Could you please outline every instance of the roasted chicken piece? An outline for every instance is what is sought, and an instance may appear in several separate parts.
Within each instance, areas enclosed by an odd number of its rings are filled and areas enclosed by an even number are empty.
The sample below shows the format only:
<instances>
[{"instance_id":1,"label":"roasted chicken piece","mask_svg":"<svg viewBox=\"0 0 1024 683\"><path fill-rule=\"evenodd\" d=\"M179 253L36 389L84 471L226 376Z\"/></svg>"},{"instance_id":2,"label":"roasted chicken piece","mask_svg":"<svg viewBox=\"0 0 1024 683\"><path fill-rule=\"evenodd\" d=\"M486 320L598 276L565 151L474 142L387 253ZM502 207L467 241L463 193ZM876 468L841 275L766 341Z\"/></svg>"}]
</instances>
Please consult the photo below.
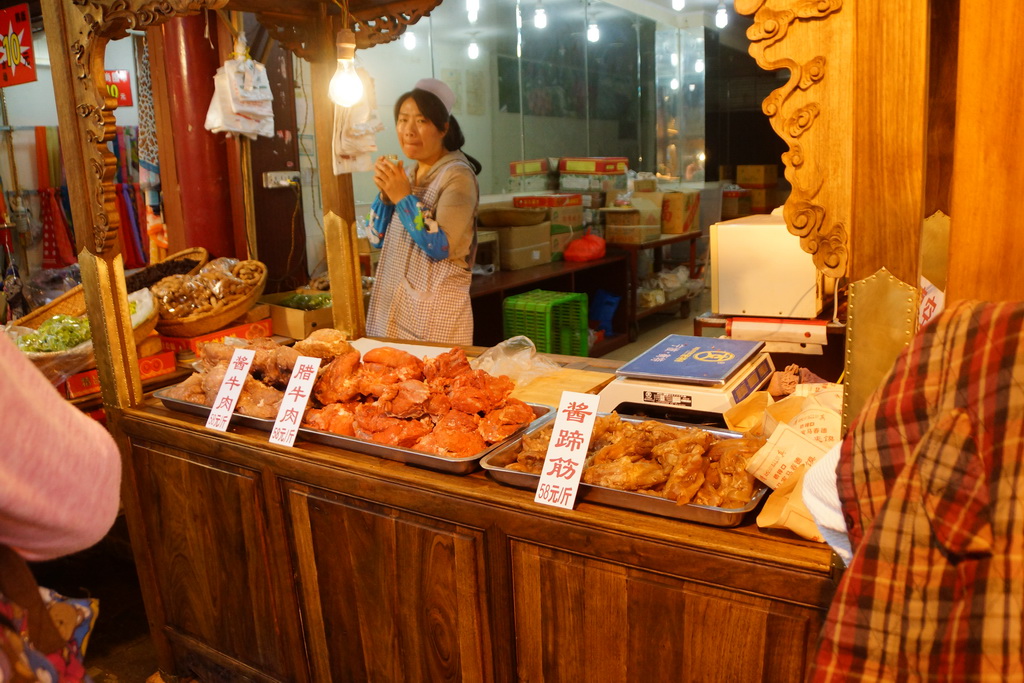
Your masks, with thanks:
<instances>
[{"instance_id":1,"label":"roasted chicken piece","mask_svg":"<svg viewBox=\"0 0 1024 683\"><path fill-rule=\"evenodd\" d=\"M324 365L341 355L351 352L353 348L349 343L345 334L333 328L321 328L314 331L303 340L297 342L292 346L300 355L321 358Z\"/></svg>"},{"instance_id":2,"label":"roasted chicken piece","mask_svg":"<svg viewBox=\"0 0 1024 683\"><path fill-rule=\"evenodd\" d=\"M750 438L726 439L718 442L709 449L708 456L710 463L705 474L705 482L691 501L698 504L730 509L741 508L749 502L753 494L755 478L745 470L748 460L763 444L765 440Z\"/></svg>"},{"instance_id":3,"label":"roasted chicken piece","mask_svg":"<svg viewBox=\"0 0 1024 683\"><path fill-rule=\"evenodd\" d=\"M522 426L528 424L536 417L532 408L521 400L509 397L506 400L504 405L486 414L480 422L479 431L485 441L491 444L497 443L509 437Z\"/></svg>"},{"instance_id":4,"label":"roasted chicken piece","mask_svg":"<svg viewBox=\"0 0 1024 683\"><path fill-rule=\"evenodd\" d=\"M357 371L359 367L360 355L358 351L354 349L336 358L325 367L314 385L313 396L322 405L350 401L360 393L360 379Z\"/></svg>"},{"instance_id":5,"label":"roasted chicken piece","mask_svg":"<svg viewBox=\"0 0 1024 683\"><path fill-rule=\"evenodd\" d=\"M508 377L504 375L494 377L482 370L472 370L458 376L452 381L448 394L453 409L469 413L486 413L502 405L507 397L515 389L515 383Z\"/></svg>"},{"instance_id":6,"label":"roasted chicken piece","mask_svg":"<svg viewBox=\"0 0 1024 683\"><path fill-rule=\"evenodd\" d=\"M314 408L307 410L302 426L317 430L330 432L344 436L355 437L354 429L355 409L358 403L334 403L319 409Z\"/></svg>"},{"instance_id":7,"label":"roasted chicken piece","mask_svg":"<svg viewBox=\"0 0 1024 683\"><path fill-rule=\"evenodd\" d=\"M432 430L433 424L429 418L413 419L402 419L389 416L385 411L375 404L363 404L356 407L353 428L356 437L391 446L409 448Z\"/></svg>"},{"instance_id":8,"label":"roasted chicken piece","mask_svg":"<svg viewBox=\"0 0 1024 683\"><path fill-rule=\"evenodd\" d=\"M431 432L423 437L413 446L414 450L449 458L459 458L470 457L484 450L488 446L478 430L480 417L456 410L452 410L439 420Z\"/></svg>"},{"instance_id":9,"label":"roasted chicken piece","mask_svg":"<svg viewBox=\"0 0 1024 683\"><path fill-rule=\"evenodd\" d=\"M632 491L654 487L665 482L668 477L659 463L642 459L634 462L624 458L593 465L584 469L582 476L582 480L587 483L623 490Z\"/></svg>"}]
</instances>

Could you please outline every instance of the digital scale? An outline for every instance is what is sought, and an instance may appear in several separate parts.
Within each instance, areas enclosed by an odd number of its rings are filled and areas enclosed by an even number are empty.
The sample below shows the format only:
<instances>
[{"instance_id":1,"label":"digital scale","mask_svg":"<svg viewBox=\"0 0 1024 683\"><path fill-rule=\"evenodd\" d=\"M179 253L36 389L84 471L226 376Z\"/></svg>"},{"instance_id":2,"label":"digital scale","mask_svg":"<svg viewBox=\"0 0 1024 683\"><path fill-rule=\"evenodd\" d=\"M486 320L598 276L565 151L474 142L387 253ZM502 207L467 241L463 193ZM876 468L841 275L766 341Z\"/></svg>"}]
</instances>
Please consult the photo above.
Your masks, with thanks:
<instances>
[{"instance_id":1,"label":"digital scale","mask_svg":"<svg viewBox=\"0 0 1024 683\"><path fill-rule=\"evenodd\" d=\"M617 370L617 377L600 392L599 411L676 419L697 424L724 426L723 413L765 385L774 371L774 365L762 341L706 338L681 335L670 335Z\"/></svg>"}]
</instances>

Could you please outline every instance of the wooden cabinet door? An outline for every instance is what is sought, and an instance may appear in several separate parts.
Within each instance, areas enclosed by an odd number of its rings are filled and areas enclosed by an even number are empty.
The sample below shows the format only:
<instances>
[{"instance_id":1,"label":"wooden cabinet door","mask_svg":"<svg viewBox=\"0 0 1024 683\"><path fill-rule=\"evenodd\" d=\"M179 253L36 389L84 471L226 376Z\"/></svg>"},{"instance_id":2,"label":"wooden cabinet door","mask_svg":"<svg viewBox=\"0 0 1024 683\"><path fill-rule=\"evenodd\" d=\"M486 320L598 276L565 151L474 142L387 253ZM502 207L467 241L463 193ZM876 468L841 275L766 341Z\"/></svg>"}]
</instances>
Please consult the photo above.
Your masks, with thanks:
<instances>
[{"instance_id":1,"label":"wooden cabinet door","mask_svg":"<svg viewBox=\"0 0 1024 683\"><path fill-rule=\"evenodd\" d=\"M293 553L297 567L303 627L314 681L489 681L492 676L484 571L483 536L480 531L403 510L295 484L286 484L285 498Z\"/></svg>"},{"instance_id":2,"label":"wooden cabinet door","mask_svg":"<svg viewBox=\"0 0 1024 683\"><path fill-rule=\"evenodd\" d=\"M268 537L261 472L163 445L137 441L133 445L134 464L147 542L164 622L164 631L172 644L180 670L223 677L227 680L304 680L303 672L290 673L287 654L292 649L283 643L281 607L272 587L281 580L272 574L288 572L275 564Z\"/></svg>"},{"instance_id":3,"label":"wooden cabinet door","mask_svg":"<svg viewBox=\"0 0 1024 683\"><path fill-rule=\"evenodd\" d=\"M800 681L820 623L820 615L812 610L764 598L515 540L511 544L518 679L534 683L542 681L674 681L713 682Z\"/></svg>"}]
</instances>

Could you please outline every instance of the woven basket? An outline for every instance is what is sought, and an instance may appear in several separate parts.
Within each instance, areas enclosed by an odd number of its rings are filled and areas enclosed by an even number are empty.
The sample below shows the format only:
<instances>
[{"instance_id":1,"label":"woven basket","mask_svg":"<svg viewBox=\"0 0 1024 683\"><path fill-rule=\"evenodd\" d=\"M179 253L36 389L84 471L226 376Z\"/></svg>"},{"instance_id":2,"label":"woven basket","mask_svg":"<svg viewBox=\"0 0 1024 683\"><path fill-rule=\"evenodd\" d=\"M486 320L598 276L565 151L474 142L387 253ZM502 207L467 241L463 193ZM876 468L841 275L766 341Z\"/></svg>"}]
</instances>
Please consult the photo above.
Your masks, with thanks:
<instances>
[{"instance_id":1,"label":"woven basket","mask_svg":"<svg viewBox=\"0 0 1024 683\"><path fill-rule=\"evenodd\" d=\"M207 313L174 319L160 319L156 325L156 329L165 336L178 337L193 337L205 334L226 327L230 323L245 314L257 301L262 294L267 280L267 270L264 264L260 279L254 288L244 297L232 300L228 304L220 306Z\"/></svg>"},{"instance_id":2,"label":"woven basket","mask_svg":"<svg viewBox=\"0 0 1024 683\"><path fill-rule=\"evenodd\" d=\"M37 329L44 322L54 316L60 314L78 317L86 314L86 306L83 285L78 285L52 301L32 311L21 318L13 321L13 325ZM170 255L164 260L189 259L198 261L197 265L190 270L188 274L195 274L208 261L208 251L200 246L183 250ZM136 341L141 340L136 333ZM155 328L150 326L149 333Z\"/></svg>"}]
</instances>

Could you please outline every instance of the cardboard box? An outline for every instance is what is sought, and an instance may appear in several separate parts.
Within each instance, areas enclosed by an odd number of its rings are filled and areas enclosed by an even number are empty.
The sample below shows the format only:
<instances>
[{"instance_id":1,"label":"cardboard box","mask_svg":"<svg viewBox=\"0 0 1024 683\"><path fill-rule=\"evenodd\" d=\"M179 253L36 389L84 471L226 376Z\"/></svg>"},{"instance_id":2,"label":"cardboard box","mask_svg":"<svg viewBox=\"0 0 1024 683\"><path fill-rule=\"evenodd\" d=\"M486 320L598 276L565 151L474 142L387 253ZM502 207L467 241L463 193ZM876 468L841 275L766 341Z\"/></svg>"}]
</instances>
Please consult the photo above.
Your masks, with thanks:
<instances>
[{"instance_id":1,"label":"cardboard box","mask_svg":"<svg viewBox=\"0 0 1024 683\"><path fill-rule=\"evenodd\" d=\"M501 270L513 271L551 262L551 246L550 241L540 244L501 250Z\"/></svg>"},{"instance_id":2,"label":"cardboard box","mask_svg":"<svg viewBox=\"0 0 1024 683\"><path fill-rule=\"evenodd\" d=\"M477 251L475 260L475 264L484 267L492 265L495 271L500 270L499 237L498 231L494 230L477 230Z\"/></svg>"},{"instance_id":3,"label":"cardboard box","mask_svg":"<svg viewBox=\"0 0 1024 683\"><path fill-rule=\"evenodd\" d=\"M658 192L658 182L657 178L636 178L633 182L633 190L636 192Z\"/></svg>"},{"instance_id":4,"label":"cardboard box","mask_svg":"<svg viewBox=\"0 0 1024 683\"><path fill-rule=\"evenodd\" d=\"M605 238L608 243L629 244L641 244L645 242L652 241L660 238L661 230L660 224L653 225L605 225Z\"/></svg>"},{"instance_id":5,"label":"cardboard box","mask_svg":"<svg viewBox=\"0 0 1024 683\"><path fill-rule=\"evenodd\" d=\"M582 174L597 174L601 175L626 174L628 167L628 159L624 157L564 157L559 159L559 173Z\"/></svg>"},{"instance_id":6,"label":"cardboard box","mask_svg":"<svg viewBox=\"0 0 1024 683\"><path fill-rule=\"evenodd\" d=\"M290 291L262 296L259 301L268 305L273 334L289 337L298 340L304 339L316 329L333 326L333 315L332 308L328 307L310 311L278 305L283 300L297 293Z\"/></svg>"},{"instance_id":7,"label":"cardboard box","mask_svg":"<svg viewBox=\"0 0 1024 683\"><path fill-rule=\"evenodd\" d=\"M537 192L558 189L558 183L557 179L548 174L536 174L538 175L516 176L510 176L507 181L506 188L508 192Z\"/></svg>"},{"instance_id":8,"label":"cardboard box","mask_svg":"<svg viewBox=\"0 0 1024 683\"><path fill-rule=\"evenodd\" d=\"M628 186L628 177L625 173L617 174L600 174L570 173L564 172L559 175L558 186L562 192L578 192L582 193L591 192L626 191Z\"/></svg>"},{"instance_id":9,"label":"cardboard box","mask_svg":"<svg viewBox=\"0 0 1024 683\"><path fill-rule=\"evenodd\" d=\"M557 225L566 228L580 228L584 223L584 211L582 206L576 205L572 206L551 207L548 211L549 213L548 217L553 227Z\"/></svg>"},{"instance_id":10,"label":"cardboard box","mask_svg":"<svg viewBox=\"0 0 1024 683\"><path fill-rule=\"evenodd\" d=\"M766 188L773 187L777 184L778 178L778 165L738 165L736 168L736 184L748 189L753 188Z\"/></svg>"},{"instance_id":11,"label":"cardboard box","mask_svg":"<svg viewBox=\"0 0 1024 683\"><path fill-rule=\"evenodd\" d=\"M639 224L647 225L654 224L660 224L662 220L664 193L658 192L633 192L630 199L630 205L634 208L640 211L640 219Z\"/></svg>"},{"instance_id":12,"label":"cardboard box","mask_svg":"<svg viewBox=\"0 0 1024 683\"><path fill-rule=\"evenodd\" d=\"M700 192L671 192L664 195L662 207L662 232L669 234L683 234L701 230L700 219Z\"/></svg>"},{"instance_id":13,"label":"cardboard box","mask_svg":"<svg viewBox=\"0 0 1024 683\"><path fill-rule=\"evenodd\" d=\"M631 226L640 225L640 210L628 207L606 207L601 210L605 226Z\"/></svg>"},{"instance_id":14,"label":"cardboard box","mask_svg":"<svg viewBox=\"0 0 1024 683\"><path fill-rule=\"evenodd\" d=\"M177 368L175 352L171 351L163 351L156 354L139 358L139 369L140 379L144 381L174 372ZM101 388L99 379L98 370L94 369L70 375L64 384L65 393L68 398L77 398L100 392Z\"/></svg>"},{"instance_id":15,"label":"cardboard box","mask_svg":"<svg viewBox=\"0 0 1024 683\"><path fill-rule=\"evenodd\" d=\"M749 190L727 190L722 192L722 197L721 218L725 220L737 218L753 214Z\"/></svg>"},{"instance_id":16,"label":"cardboard box","mask_svg":"<svg viewBox=\"0 0 1024 683\"><path fill-rule=\"evenodd\" d=\"M583 236L585 229L583 226L565 226L552 223L551 228L551 261L558 261L564 260L564 251L567 244L573 240Z\"/></svg>"},{"instance_id":17,"label":"cardboard box","mask_svg":"<svg viewBox=\"0 0 1024 683\"><path fill-rule=\"evenodd\" d=\"M228 337L235 337L247 340L263 337L269 337L272 333L272 322L269 317L262 320L237 325L203 335L189 338L162 336L162 346L165 351L173 351L181 357L196 354L201 345L213 341L221 341Z\"/></svg>"},{"instance_id":18,"label":"cardboard box","mask_svg":"<svg viewBox=\"0 0 1024 683\"><path fill-rule=\"evenodd\" d=\"M526 208L576 206L582 206L582 195L579 193L553 193L555 194L536 195L518 196L513 198L513 206L517 208Z\"/></svg>"},{"instance_id":19,"label":"cardboard box","mask_svg":"<svg viewBox=\"0 0 1024 683\"><path fill-rule=\"evenodd\" d=\"M550 170L548 159L538 159L515 161L510 163L510 176L525 176L541 174L547 174Z\"/></svg>"}]
</instances>

